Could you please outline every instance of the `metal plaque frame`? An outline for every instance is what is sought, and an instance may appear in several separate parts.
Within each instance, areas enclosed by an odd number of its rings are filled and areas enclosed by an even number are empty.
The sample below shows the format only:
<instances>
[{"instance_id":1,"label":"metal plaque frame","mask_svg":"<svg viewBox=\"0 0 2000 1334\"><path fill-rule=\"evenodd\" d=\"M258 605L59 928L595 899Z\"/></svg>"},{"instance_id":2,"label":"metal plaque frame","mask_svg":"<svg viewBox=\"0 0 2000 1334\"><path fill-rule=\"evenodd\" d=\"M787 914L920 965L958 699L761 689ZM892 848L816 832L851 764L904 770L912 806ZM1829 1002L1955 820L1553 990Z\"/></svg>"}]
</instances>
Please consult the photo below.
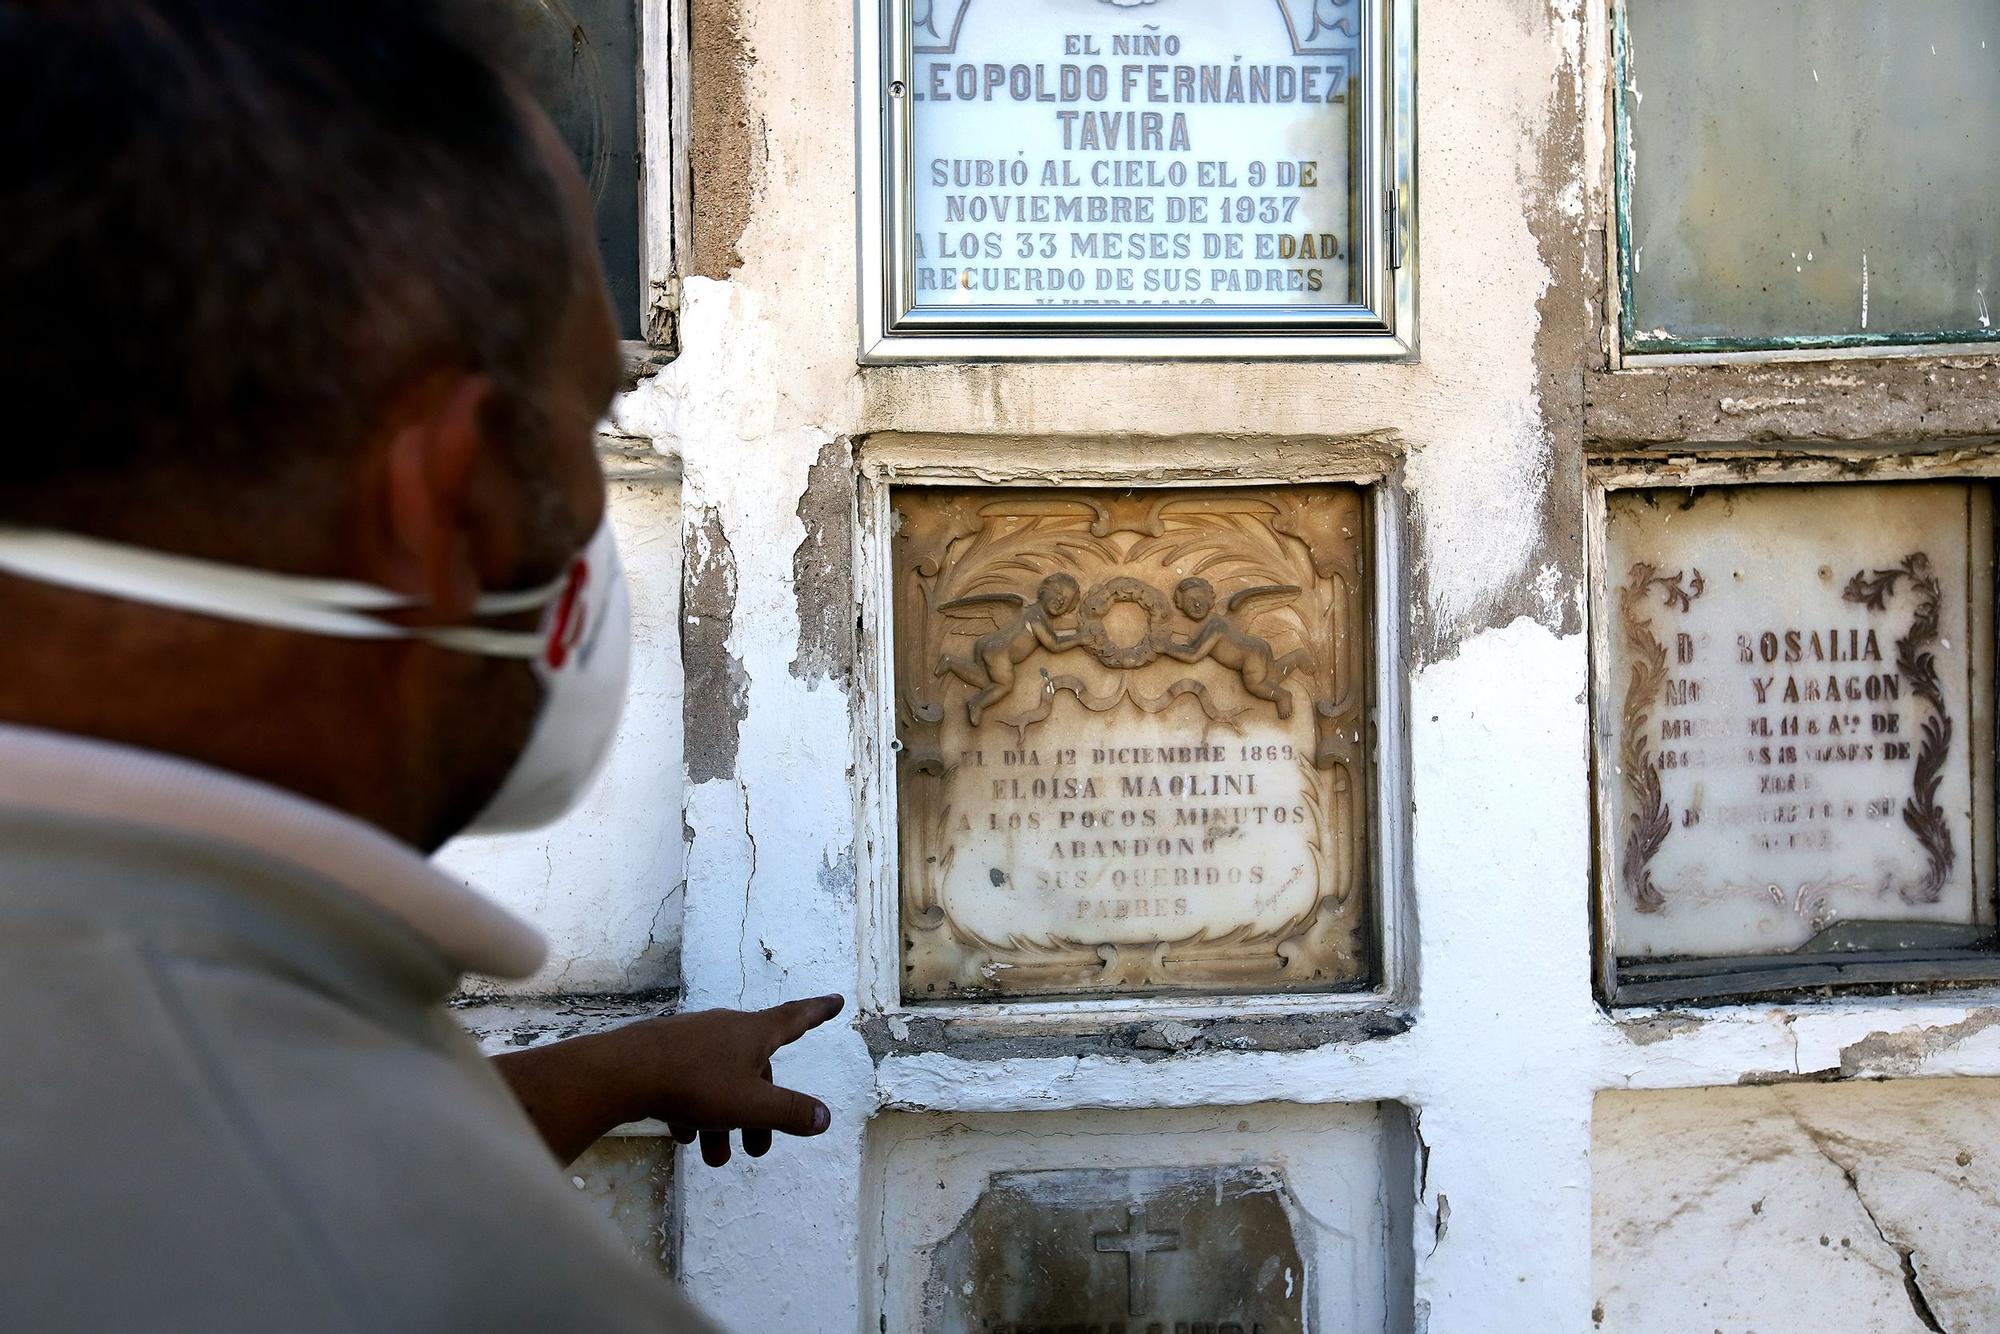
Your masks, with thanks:
<instances>
[{"instance_id":1,"label":"metal plaque frame","mask_svg":"<svg viewBox=\"0 0 2000 1334\"><path fill-rule=\"evenodd\" d=\"M910 232L914 99L906 94L914 56L909 17L913 0L857 0L860 361L865 364L929 361L1200 359L1414 360L1416 355L1415 0L1360 0L1362 26L1358 105L1357 217L1379 219L1380 226L1362 226L1352 242L1364 299L1358 304L1311 309L1273 305L1204 308L994 306L973 312L917 309Z\"/></svg>"},{"instance_id":2,"label":"metal plaque frame","mask_svg":"<svg viewBox=\"0 0 2000 1334\"><path fill-rule=\"evenodd\" d=\"M1727 1003L1796 993L2000 983L2000 899L1996 899L1994 813L1974 803L1975 922L1965 925L1852 922L1859 930L1831 931L1797 951L1772 955L1728 955L1648 960L1621 958L1615 929L1619 830L1612 790L1621 771L1616 738L1618 684L1609 674L1614 619L1608 526L1610 496L1621 491L1699 489L1714 486L1828 485L1851 481L1851 470L1821 459L1795 458L1747 464L1737 460L1677 460L1668 468L1611 459L1592 468L1588 494L1588 596L1591 658L1594 980L1600 1002L1611 1008ZM1915 456L1887 465L1866 484L1883 485L1927 480L1991 486L2000 501L2000 459L1967 468L1947 459ZM1994 644L1991 640L1974 646L1974 710L1966 742L1980 765L1994 764ZM1984 547L1989 572L2000 566L2000 550Z\"/></svg>"},{"instance_id":3,"label":"metal plaque frame","mask_svg":"<svg viewBox=\"0 0 2000 1334\"><path fill-rule=\"evenodd\" d=\"M1619 362L1632 367L1740 362L1969 355L1991 355L2000 330L1957 329L1777 335L1761 337L1693 336L1657 336L1638 327L1634 312L1634 252L1631 204L1635 178L1631 117L1632 59L1628 12L1631 0L1611 0L1609 12L1611 45L1609 102L1612 125L1607 150L1610 155L1616 249L1611 297L1617 308L1612 330Z\"/></svg>"}]
</instances>

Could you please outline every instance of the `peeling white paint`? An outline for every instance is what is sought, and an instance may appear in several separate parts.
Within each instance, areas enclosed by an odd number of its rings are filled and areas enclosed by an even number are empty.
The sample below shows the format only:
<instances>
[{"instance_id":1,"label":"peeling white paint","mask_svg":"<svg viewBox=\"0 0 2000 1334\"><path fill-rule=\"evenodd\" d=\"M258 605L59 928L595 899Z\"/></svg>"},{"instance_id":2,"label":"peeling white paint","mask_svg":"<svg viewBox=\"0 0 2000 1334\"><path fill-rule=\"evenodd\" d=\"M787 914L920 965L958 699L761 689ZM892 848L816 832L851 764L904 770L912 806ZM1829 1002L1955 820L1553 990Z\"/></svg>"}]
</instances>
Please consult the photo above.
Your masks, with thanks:
<instances>
[{"instance_id":1,"label":"peeling white paint","mask_svg":"<svg viewBox=\"0 0 2000 1334\"><path fill-rule=\"evenodd\" d=\"M1017 364L855 368L852 7L841 0L741 5L757 181L734 275L685 283L679 360L620 401L617 427L682 460L691 554L728 557L737 581L727 647L747 685L727 776L622 790L618 806L687 841L681 969L689 1005L755 1005L858 986L895 947L893 930L863 937L854 866L871 858L869 731L882 703L839 677L801 680L794 554L806 537L799 503L824 448L873 435L872 449L966 467L971 480L1179 481L1261 465L1364 458L1410 501L1395 586L1415 590L1408 617L1441 659L1383 673L1379 686L1407 717L1408 787L1387 792L1385 817L1409 816L1418 962L1414 1025L1395 1036L1294 1051L1227 1050L1194 1041L1144 1061L1098 1054L891 1053L878 1066L845 1018L779 1057L778 1078L822 1096L835 1111L830 1135L715 1172L683 1153L678 1184L683 1281L731 1329L856 1331L877 1255L863 1252L870 1120L887 1108L945 1117L1036 1111L1159 1117L1159 1109L1398 1102L1414 1110L1420 1167L1407 1247L1418 1330L1590 1329L1593 1099L1602 1088L1648 1090L1825 1071L1842 1078L2000 1073L2000 1028L1986 994L1609 1019L1592 999L1586 640L1561 634L1583 573L1551 536L1545 501L1576 488L1580 459L1557 455L1536 358L1540 303L1559 280L1570 309L1591 298L1578 275L1549 272L1529 217L1608 226L1601 109L1610 87L1602 0L1464 0L1419 28L1422 360L1415 364ZM611 902L645 904L659 872L630 870L636 835L617 831ZM1584 155L1548 181L1536 146L1568 117L1582 116ZM1727 417L1811 405L1788 394L1717 396ZM633 922L609 913L602 958L633 948ZM522 845L499 872L536 884L542 853ZM1551 105L1566 74L1586 71L1577 105ZM1830 1160L1815 1153L1799 1180L1825 1185ZM921 1026L901 1017L879 1027L901 1045ZM1200 1030L1200 1003L1167 1019ZM706 701L692 700L687 725L704 726Z\"/></svg>"},{"instance_id":2,"label":"peeling white paint","mask_svg":"<svg viewBox=\"0 0 2000 1334\"><path fill-rule=\"evenodd\" d=\"M1598 1102L1595 1163L1602 1183L1597 1208L1596 1294L1605 1329L1634 1334L1713 1328L1894 1334L1990 1329L2000 1323L2000 1299L1991 1282L1988 1237L2000 1176L2000 1140L1995 1113L2000 1090L1990 1083L1924 1081L1896 1085L1796 1086L1608 1096Z\"/></svg>"},{"instance_id":3,"label":"peeling white paint","mask_svg":"<svg viewBox=\"0 0 2000 1334\"><path fill-rule=\"evenodd\" d=\"M537 925L549 941L549 962L531 979L503 986L474 978L468 990L537 994L558 991L593 993L671 987L680 981L682 848L679 796L682 784L682 684L678 641L682 542L678 486L669 479L613 484L610 510L630 585L633 625L632 684L617 742L600 777L577 810L551 830L455 840L440 853L439 862Z\"/></svg>"}]
</instances>

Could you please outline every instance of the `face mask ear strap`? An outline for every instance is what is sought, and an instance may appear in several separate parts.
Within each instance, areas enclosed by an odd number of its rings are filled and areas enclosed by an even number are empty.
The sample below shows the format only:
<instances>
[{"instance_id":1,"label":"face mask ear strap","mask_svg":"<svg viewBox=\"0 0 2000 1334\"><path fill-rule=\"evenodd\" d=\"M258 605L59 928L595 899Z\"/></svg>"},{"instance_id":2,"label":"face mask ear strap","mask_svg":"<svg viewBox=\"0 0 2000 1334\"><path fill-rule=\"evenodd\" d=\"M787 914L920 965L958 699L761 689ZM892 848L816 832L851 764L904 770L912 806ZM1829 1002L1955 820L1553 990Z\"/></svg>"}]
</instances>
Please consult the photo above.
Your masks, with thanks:
<instances>
[{"instance_id":1,"label":"face mask ear strap","mask_svg":"<svg viewBox=\"0 0 2000 1334\"><path fill-rule=\"evenodd\" d=\"M114 598L270 627L354 638L395 638L405 633L398 627L364 614L409 608L411 599L362 583L245 569L198 558L132 547L67 533L0 527L0 571L44 583Z\"/></svg>"},{"instance_id":2,"label":"face mask ear strap","mask_svg":"<svg viewBox=\"0 0 2000 1334\"><path fill-rule=\"evenodd\" d=\"M129 546L68 533L0 526L0 572L73 590L259 626L357 639L419 639L465 652L532 660L543 650L544 637L540 631L508 631L471 627L403 627L376 618L379 613L410 609L415 600L369 584L243 568L199 558ZM494 616L543 610L563 593L571 574L567 571L537 588L483 595L474 604L475 615Z\"/></svg>"},{"instance_id":3,"label":"face mask ear strap","mask_svg":"<svg viewBox=\"0 0 2000 1334\"><path fill-rule=\"evenodd\" d=\"M564 570L542 585L524 590L481 594L474 603L473 614L483 617L496 616L543 610L562 595L572 575L567 565Z\"/></svg>"},{"instance_id":4,"label":"face mask ear strap","mask_svg":"<svg viewBox=\"0 0 2000 1334\"><path fill-rule=\"evenodd\" d=\"M470 627L418 627L404 630L407 635L441 647L483 656L524 660L532 660L541 656L546 646L546 635L540 632L505 631Z\"/></svg>"}]
</instances>

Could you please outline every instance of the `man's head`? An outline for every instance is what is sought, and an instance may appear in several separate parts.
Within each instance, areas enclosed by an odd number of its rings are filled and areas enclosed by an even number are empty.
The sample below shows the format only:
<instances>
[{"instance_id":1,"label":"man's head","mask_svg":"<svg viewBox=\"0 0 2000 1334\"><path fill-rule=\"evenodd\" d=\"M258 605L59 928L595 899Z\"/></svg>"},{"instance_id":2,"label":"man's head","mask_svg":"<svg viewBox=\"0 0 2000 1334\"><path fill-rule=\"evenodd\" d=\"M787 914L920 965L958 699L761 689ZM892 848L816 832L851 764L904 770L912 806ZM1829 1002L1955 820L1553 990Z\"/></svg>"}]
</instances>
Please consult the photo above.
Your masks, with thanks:
<instances>
[{"instance_id":1,"label":"man's head","mask_svg":"<svg viewBox=\"0 0 2000 1334\"><path fill-rule=\"evenodd\" d=\"M0 389L12 421L0 444L0 525L56 529L277 571L355 579L406 594L424 624L462 623L479 592L531 587L558 573L600 522L603 493L591 439L618 375L615 334L589 235L588 200L552 129L436 10L419 0L0 0ZM433 843L477 811L521 746L541 695L527 667L415 644L357 643L247 627L0 579L0 620L30 617L45 630L33 651L0 668L0 716L191 753L346 806L418 842ZM124 676L137 697L85 702L77 682Z\"/></svg>"}]
</instances>

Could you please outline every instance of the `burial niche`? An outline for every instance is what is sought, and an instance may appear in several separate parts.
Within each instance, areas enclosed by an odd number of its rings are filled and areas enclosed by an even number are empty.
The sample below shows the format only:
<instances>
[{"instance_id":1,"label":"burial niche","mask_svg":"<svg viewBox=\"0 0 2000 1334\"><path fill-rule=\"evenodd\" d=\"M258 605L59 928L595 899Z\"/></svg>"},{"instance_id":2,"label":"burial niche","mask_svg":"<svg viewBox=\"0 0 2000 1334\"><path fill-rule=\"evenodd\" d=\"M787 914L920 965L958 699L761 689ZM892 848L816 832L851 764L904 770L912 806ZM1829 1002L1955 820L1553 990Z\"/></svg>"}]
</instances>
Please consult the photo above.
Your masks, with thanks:
<instances>
[{"instance_id":1,"label":"burial niche","mask_svg":"<svg viewBox=\"0 0 2000 1334\"><path fill-rule=\"evenodd\" d=\"M1251 490L1069 491L904 489L895 495L895 637L905 998L913 1000L1087 993L1336 989L1368 985L1376 963L1368 899L1369 617L1363 493L1336 485Z\"/></svg>"}]
</instances>

